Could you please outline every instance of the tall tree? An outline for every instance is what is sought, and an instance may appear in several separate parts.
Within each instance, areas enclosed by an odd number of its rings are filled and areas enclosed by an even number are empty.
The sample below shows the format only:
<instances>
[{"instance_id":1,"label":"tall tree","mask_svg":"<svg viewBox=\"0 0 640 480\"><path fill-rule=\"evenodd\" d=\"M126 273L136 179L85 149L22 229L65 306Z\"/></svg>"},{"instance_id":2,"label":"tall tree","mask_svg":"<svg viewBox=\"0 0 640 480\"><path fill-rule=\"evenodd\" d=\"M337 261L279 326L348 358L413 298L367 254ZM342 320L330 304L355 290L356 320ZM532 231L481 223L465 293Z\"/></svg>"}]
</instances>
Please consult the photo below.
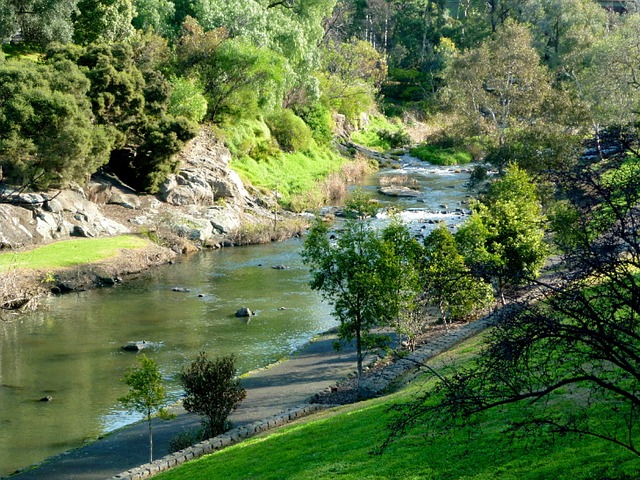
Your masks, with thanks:
<instances>
[{"instance_id":1,"label":"tall tree","mask_svg":"<svg viewBox=\"0 0 640 480\"><path fill-rule=\"evenodd\" d=\"M78 13L78 0L0 0L0 41L7 41L14 35L20 33L24 41L45 46L52 42L69 43L72 39L74 30L72 20L72 16Z\"/></svg>"},{"instance_id":2,"label":"tall tree","mask_svg":"<svg viewBox=\"0 0 640 480\"><path fill-rule=\"evenodd\" d=\"M458 248L454 238L445 225L441 225L425 239L423 275L425 302L438 308L443 323L448 327L452 319L459 318L464 318L489 306L493 300L493 292L490 284L479 278L474 277Z\"/></svg>"},{"instance_id":3,"label":"tall tree","mask_svg":"<svg viewBox=\"0 0 640 480\"><path fill-rule=\"evenodd\" d=\"M543 106L551 91L550 77L545 67L541 65L540 58L532 44L533 38L529 29L525 26L509 21L498 30L495 35L483 43L480 47L465 52L455 60L446 78L448 88L446 92L447 100L451 102L455 110L462 114L470 134L488 134L497 146L505 144L510 131L535 124L541 116Z\"/></svg>"},{"instance_id":4,"label":"tall tree","mask_svg":"<svg viewBox=\"0 0 640 480\"><path fill-rule=\"evenodd\" d=\"M100 42L112 42L125 40L131 37L134 32L132 21L135 16L135 11L132 0L78 0L78 11L74 16L74 39L76 43L85 44Z\"/></svg>"}]
</instances>

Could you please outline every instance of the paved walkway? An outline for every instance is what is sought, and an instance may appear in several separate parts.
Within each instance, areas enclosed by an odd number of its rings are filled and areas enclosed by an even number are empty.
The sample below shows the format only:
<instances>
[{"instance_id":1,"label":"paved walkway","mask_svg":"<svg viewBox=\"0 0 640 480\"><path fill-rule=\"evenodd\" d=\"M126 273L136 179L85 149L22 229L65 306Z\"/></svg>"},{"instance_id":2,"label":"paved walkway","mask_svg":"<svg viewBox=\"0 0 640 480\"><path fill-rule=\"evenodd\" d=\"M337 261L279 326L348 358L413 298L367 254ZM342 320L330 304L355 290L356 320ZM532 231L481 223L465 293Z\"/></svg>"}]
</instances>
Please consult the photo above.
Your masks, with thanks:
<instances>
[{"instance_id":1,"label":"paved walkway","mask_svg":"<svg viewBox=\"0 0 640 480\"><path fill-rule=\"evenodd\" d=\"M350 348L337 352L332 347L335 335L324 335L289 359L264 370L256 372L243 379L242 383L247 390L247 397L230 417L235 427L258 421L303 403L316 393L334 384L355 370L356 360L354 349ZM102 439L82 447L48 459L36 468L11 476L11 480L84 480L105 479L149 461L147 423L143 422L122 429ZM176 419L168 421L153 421L154 458L160 458L168 454L168 442L180 432L198 426L201 418L181 412Z\"/></svg>"}]
</instances>

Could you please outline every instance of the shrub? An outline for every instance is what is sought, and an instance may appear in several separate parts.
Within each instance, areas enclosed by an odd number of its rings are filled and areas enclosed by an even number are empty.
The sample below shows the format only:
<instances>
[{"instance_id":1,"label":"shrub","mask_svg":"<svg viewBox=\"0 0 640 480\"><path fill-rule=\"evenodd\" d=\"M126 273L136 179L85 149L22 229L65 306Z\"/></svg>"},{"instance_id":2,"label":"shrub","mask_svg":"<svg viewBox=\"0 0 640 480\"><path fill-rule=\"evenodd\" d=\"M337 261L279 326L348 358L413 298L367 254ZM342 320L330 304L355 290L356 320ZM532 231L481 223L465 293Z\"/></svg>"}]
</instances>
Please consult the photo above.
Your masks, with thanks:
<instances>
[{"instance_id":1,"label":"shrub","mask_svg":"<svg viewBox=\"0 0 640 480\"><path fill-rule=\"evenodd\" d=\"M390 148L396 148L401 147L407 145L411 142L411 138L403 129L393 130L382 129L382 130L377 131L377 134L380 139L388 144Z\"/></svg>"},{"instance_id":2,"label":"shrub","mask_svg":"<svg viewBox=\"0 0 640 480\"><path fill-rule=\"evenodd\" d=\"M284 109L279 112L272 115L267 119L267 124L270 129L272 134L276 139L281 149L288 152L302 151L306 150L311 146L312 138L312 132L308 125L290 109Z\"/></svg>"},{"instance_id":3,"label":"shrub","mask_svg":"<svg viewBox=\"0 0 640 480\"><path fill-rule=\"evenodd\" d=\"M173 80L173 90L170 97L167 111L170 115L177 116L183 116L195 122L201 122L207 113L208 104L206 99L203 94L202 90L193 79L185 78L177 78Z\"/></svg>"},{"instance_id":4,"label":"shrub","mask_svg":"<svg viewBox=\"0 0 640 480\"><path fill-rule=\"evenodd\" d=\"M314 140L320 145L327 145L332 141L334 124L331 113L325 106L320 103L315 103L310 105L306 105L295 108L295 112L311 129Z\"/></svg>"},{"instance_id":5,"label":"shrub","mask_svg":"<svg viewBox=\"0 0 640 480\"><path fill-rule=\"evenodd\" d=\"M209 360L203 351L180 375L180 381L186 393L183 403L184 408L191 413L196 413L203 416L203 428L206 436L215 436L225 432L228 423L227 419L230 414L246 396L246 390L240 386L239 380L235 376L235 356L231 355Z\"/></svg>"},{"instance_id":6,"label":"shrub","mask_svg":"<svg viewBox=\"0 0 640 480\"><path fill-rule=\"evenodd\" d=\"M471 154L465 151L452 148L443 148L433 145L421 145L410 150L410 154L424 161L437 165L454 165L470 163L473 160Z\"/></svg>"},{"instance_id":7,"label":"shrub","mask_svg":"<svg viewBox=\"0 0 640 480\"><path fill-rule=\"evenodd\" d=\"M169 453L174 453L194 445L204 440L205 438L205 433L203 428L194 428L179 433L169 441L169 445L168 447Z\"/></svg>"}]
</instances>

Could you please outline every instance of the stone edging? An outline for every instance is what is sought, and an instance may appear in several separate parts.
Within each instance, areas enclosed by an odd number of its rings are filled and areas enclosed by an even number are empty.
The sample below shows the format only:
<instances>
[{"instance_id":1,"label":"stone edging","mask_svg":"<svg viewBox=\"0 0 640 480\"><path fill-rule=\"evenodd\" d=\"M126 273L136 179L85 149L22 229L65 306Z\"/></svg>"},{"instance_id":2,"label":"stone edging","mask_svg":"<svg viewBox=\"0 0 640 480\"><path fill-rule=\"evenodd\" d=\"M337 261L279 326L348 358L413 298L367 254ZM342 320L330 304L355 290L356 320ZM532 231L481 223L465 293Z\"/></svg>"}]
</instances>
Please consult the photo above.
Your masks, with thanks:
<instances>
[{"instance_id":1,"label":"stone edging","mask_svg":"<svg viewBox=\"0 0 640 480\"><path fill-rule=\"evenodd\" d=\"M201 442L197 444L154 461L113 476L108 480L139 480L147 478L189 461L240 442L257 434L286 424L294 420L330 407L330 405L305 404L256 422L233 429L219 436Z\"/></svg>"},{"instance_id":2,"label":"stone edging","mask_svg":"<svg viewBox=\"0 0 640 480\"><path fill-rule=\"evenodd\" d=\"M454 331L449 332L421 346L406 356L397 360L381 369L366 375L361 381L360 390L362 395L366 397L373 397L383 392L395 381L405 374L417 369L425 361L446 351L458 344L478 334L496 322L496 317L490 314L480 319L467 324Z\"/></svg>"}]
</instances>

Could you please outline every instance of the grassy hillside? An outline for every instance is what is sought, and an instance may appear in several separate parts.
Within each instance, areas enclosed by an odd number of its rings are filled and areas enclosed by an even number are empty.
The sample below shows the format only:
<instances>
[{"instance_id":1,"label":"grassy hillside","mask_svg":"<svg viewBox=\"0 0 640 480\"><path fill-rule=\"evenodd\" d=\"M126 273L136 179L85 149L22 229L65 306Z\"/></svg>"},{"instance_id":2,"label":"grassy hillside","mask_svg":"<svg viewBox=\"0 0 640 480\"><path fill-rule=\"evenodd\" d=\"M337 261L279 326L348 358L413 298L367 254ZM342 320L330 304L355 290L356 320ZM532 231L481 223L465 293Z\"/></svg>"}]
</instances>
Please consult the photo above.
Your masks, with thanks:
<instances>
[{"instance_id":1,"label":"grassy hillside","mask_svg":"<svg viewBox=\"0 0 640 480\"><path fill-rule=\"evenodd\" d=\"M402 390L390 396L332 410L269 434L258 437L189 463L156 477L160 480L267 479L426 479L441 480L452 479L479 480L496 479L529 480L631 479L640 477L640 459L613 445L593 438L563 437L552 442L542 438L511 441L503 432L510 419L517 415L513 407L489 413L481 424L460 428L452 433L430 437L427 427L418 426L407 436L394 444L381 456L370 454L386 437L385 426L391 417L388 407L411 398L422 389L433 387L432 379L420 377ZM453 360L466 363L480 345L480 339L473 339L432 362L442 373Z\"/></svg>"}]
</instances>

